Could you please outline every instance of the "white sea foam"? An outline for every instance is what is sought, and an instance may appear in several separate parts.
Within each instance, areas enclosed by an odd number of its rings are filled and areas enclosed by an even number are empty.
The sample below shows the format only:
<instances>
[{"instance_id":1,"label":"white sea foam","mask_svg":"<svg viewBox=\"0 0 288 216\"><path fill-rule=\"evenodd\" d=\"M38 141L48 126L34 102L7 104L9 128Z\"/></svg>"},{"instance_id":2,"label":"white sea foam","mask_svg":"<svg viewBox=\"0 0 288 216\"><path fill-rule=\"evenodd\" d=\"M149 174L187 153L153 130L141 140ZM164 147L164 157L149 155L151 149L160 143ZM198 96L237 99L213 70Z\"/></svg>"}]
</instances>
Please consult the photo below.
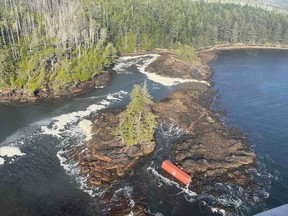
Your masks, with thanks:
<instances>
[{"instance_id":1,"label":"white sea foam","mask_svg":"<svg viewBox=\"0 0 288 216\"><path fill-rule=\"evenodd\" d=\"M129 199L129 204L127 205L131 208L133 208L135 205L135 201L134 201L132 196L133 188L134 187L129 186L131 187L126 186L124 189L126 197Z\"/></svg>"},{"instance_id":2,"label":"white sea foam","mask_svg":"<svg viewBox=\"0 0 288 216\"><path fill-rule=\"evenodd\" d=\"M3 165L5 161L4 159L0 157L0 165Z\"/></svg>"},{"instance_id":3,"label":"white sea foam","mask_svg":"<svg viewBox=\"0 0 288 216\"><path fill-rule=\"evenodd\" d=\"M65 130L67 126L72 124L75 123L81 119L85 117L88 117L91 113L96 112L106 107L104 105L100 105L94 104L90 106L85 110L83 111L74 112L66 114L61 115L52 119L53 120L53 124L52 127L46 126L41 126L42 134L51 135L56 137L61 138L61 134L66 131Z\"/></svg>"},{"instance_id":4,"label":"white sea foam","mask_svg":"<svg viewBox=\"0 0 288 216\"><path fill-rule=\"evenodd\" d=\"M67 163L68 160L67 159L65 156L66 153L65 150L59 150L56 155L59 160L61 166L67 171L69 171L67 170L71 171L73 170L75 172L74 166L75 167L73 163Z\"/></svg>"},{"instance_id":5,"label":"white sea foam","mask_svg":"<svg viewBox=\"0 0 288 216\"><path fill-rule=\"evenodd\" d=\"M148 66L156 60L161 55L155 54L151 54L149 55L138 56L128 57L122 57L121 60L126 61L131 59L135 59L143 57L150 57L149 59L142 61L144 62L140 64L142 65L137 65L137 67L139 71L147 76L147 78L157 83L159 83L166 86L171 86L176 85L180 83L195 82L202 83L207 85L211 85L206 81L193 79L189 79L175 78L166 77L153 73L147 72L146 70L147 66ZM124 63L122 63L121 67L123 70L123 66L126 64ZM134 64L137 62L133 62ZM117 68L118 70L120 69L118 68Z\"/></svg>"},{"instance_id":6,"label":"white sea foam","mask_svg":"<svg viewBox=\"0 0 288 216\"><path fill-rule=\"evenodd\" d=\"M177 188L181 190L181 192L185 194L185 196L189 196L190 198L193 197L197 196L197 193L194 192L188 189L189 185L185 187L183 187L176 182L169 179L163 176L159 173L157 171L153 166L152 168L153 162L147 169L147 171L149 171L157 177L163 182L166 184L171 186L172 185L176 186ZM160 184L160 188L162 185L163 184ZM192 201L191 198L190 200Z\"/></svg>"},{"instance_id":7,"label":"white sea foam","mask_svg":"<svg viewBox=\"0 0 288 216\"><path fill-rule=\"evenodd\" d=\"M131 208L133 208L135 205L135 201L134 201L132 196L133 188L132 186L129 186L125 185L127 186L120 188L114 192L113 197L112 195L111 201L117 200L116 199L119 195L123 196L127 198L129 202L128 206Z\"/></svg>"},{"instance_id":8,"label":"white sea foam","mask_svg":"<svg viewBox=\"0 0 288 216\"><path fill-rule=\"evenodd\" d=\"M0 146L11 146L18 147L23 145L24 144L24 140L33 138L35 136L35 132L38 130L41 125L48 125L51 120L47 119L44 119L30 124L27 126L16 131L7 137L6 136L5 140L0 143Z\"/></svg>"},{"instance_id":9,"label":"white sea foam","mask_svg":"<svg viewBox=\"0 0 288 216\"><path fill-rule=\"evenodd\" d=\"M211 212L221 214L219 215L226 216L226 213L224 209L222 209L214 207L209 206L205 201L203 201L201 202L205 205L204 206L208 207L211 211Z\"/></svg>"},{"instance_id":10,"label":"white sea foam","mask_svg":"<svg viewBox=\"0 0 288 216\"><path fill-rule=\"evenodd\" d=\"M144 55L140 56L133 56L121 57L115 61L115 66L112 68L119 74L129 74L132 72L130 72L126 69L132 66L132 65L136 65L144 58L146 58L150 56L151 55Z\"/></svg>"},{"instance_id":11,"label":"white sea foam","mask_svg":"<svg viewBox=\"0 0 288 216\"><path fill-rule=\"evenodd\" d=\"M80 128L82 129L85 134L86 138L85 141L87 141L91 139L92 137L92 132L91 134L92 126L92 122L90 120L84 119L80 121L79 124Z\"/></svg>"},{"instance_id":12,"label":"white sea foam","mask_svg":"<svg viewBox=\"0 0 288 216\"><path fill-rule=\"evenodd\" d=\"M212 208L214 207L211 207L211 211L214 213L216 213L220 214L224 216L226 215L226 213L224 209L214 208L216 207Z\"/></svg>"},{"instance_id":13,"label":"white sea foam","mask_svg":"<svg viewBox=\"0 0 288 216\"><path fill-rule=\"evenodd\" d=\"M91 114L108 107L111 103L116 102L120 100L128 93L124 91L119 91L119 92L108 95L97 103L89 106L86 110L69 113L58 116L52 119L52 123L48 126L42 126L41 131L42 134L54 136L61 140L61 141L57 147L60 149L57 153L57 156L61 165L69 175L74 176L79 188L93 197L97 196L101 196L106 190L98 188L88 186L86 183L88 177L81 176L78 164L71 158L75 157L69 153L66 149L73 144L73 147L81 145L86 141L92 138L91 128L92 124L91 120L87 120L91 115Z\"/></svg>"},{"instance_id":14,"label":"white sea foam","mask_svg":"<svg viewBox=\"0 0 288 216\"><path fill-rule=\"evenodd\" d=\"M209 82L201 80L191 79L174 78L166 77L153 73L146 71L147 66L148 66L156 60L161 55L155 54L147 54L149 55L130 56L122 57L117 60L114 69L115 70L119 73L127 73L126 69L131 66L136 65L139 71L147 76L147 78L157 83L159 83L166 86L172 86L180 83L195 82L202 83L206 85L210 85ZM142 62L140 66L138 63L144 58L148 58Z\"/></svg>"},{"instance_id":15,"label":"white sea foam","mask_svg":"<svg viewBox=\"0 0 288 216\"><path fill-rule=\"evenodd\" d=\"M147 55L143 55L129 56L125 56L118 59L125 60L127 60L125 61L130 60L137 59L145 57L157 56L158 57L161 55L155 54L145 54Z\"/></svg>"},{"instance_id":16,"label":"white sea foam","mask_svg":"<svg viewBox=\"0 0 288 216\"><path fill-rule=\"evenodd\" d=\"M56 136L54 137L61 138L61 134L66 132L66 128L70 125L74 124L86 117L89 117L92 113L96 113L98 111L107 107L110 103L115 101L127 94L127 92L121 91L118 92L113 94L109 94L106 98L102 100L97 104L90 105L86 110L74 112L66 114L65 114L52 118L53 123L52 126L42 126L41 128L42 134Z\"/></svg>"},{"instance_id":17,"label":"white sea foam","mask_svg":"<svg viewBox=\"0 0 288 216\"><path fill-rule=\"evenodd\" d=\"M4 157L4 156L9 157L18 156L22 156L26 154L24 153L22 153L19 148L15 147L7 146L3 146L5 147L0 147L0 156Z\"/></svg>"}]
</instances>

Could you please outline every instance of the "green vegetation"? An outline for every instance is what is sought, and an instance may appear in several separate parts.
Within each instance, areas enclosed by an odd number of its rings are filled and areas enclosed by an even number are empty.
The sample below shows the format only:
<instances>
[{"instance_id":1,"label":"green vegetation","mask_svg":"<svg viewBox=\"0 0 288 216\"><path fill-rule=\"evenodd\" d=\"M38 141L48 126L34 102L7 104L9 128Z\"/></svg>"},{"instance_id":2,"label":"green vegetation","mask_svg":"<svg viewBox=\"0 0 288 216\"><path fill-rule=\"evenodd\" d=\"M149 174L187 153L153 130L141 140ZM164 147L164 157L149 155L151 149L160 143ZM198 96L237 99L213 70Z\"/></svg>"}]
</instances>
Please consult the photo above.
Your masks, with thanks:
<instances>
[{"instance_id":1,"label":"green vegetation","mask_svg":"<svg viewBox=\"0 0 288 216\"><path fill-rule=\"evenodd\" d=\"M42 0L37 1L25 0L0 0L0 89L5 88L23 88L27 93L32 93L36 90L43 89L49 89L58 90L77 85L92 78L101 72L114 61L117 52L113 45L108 40L107 28L101 26L101 18L99 8L95 6L93 1L75 0L70 1L66 0L61 1L51 0L46 1Z\"/></svg>"},{"instance_id":2,"label":"green vegetation","mask_svg":"<svg viewBox=\"0 0 288 216\"><path fill-rule=\"evenodd\" d=\"M114 61L117 51L130 52L141 50L152 50L156 48L165 48L172 49L176 47L178 56L184 60L197 61L193 48L198 49L218 45L231 45L235 44L254 45L288 45L288 13L283 12L279 13L275 10L270 11L245 5L215 3L207 3L203 1L179 0L124 0L120 1L94 0L0 0L0 89L7 88L22 88L29 93L39 89L51 89L56 90L74 86L95 76Z\"/></svg>"},{"instance_id":3,"label":"green vegetation","mask_svg":"<svg viewBox=\"0 0 288 216\"><path fill-rule=\"evenodd\" d=\"M109 40L113 42L120 51L127 51L144 50L156 48L172 48L178 44L191 46L195 48L203 48L211 46L220 45L246 44L251 45L281 45L288 44L288 13L279 13L275 10L269 11L260 8L252 7L246 5L242 6L237 4L207 3L203 1L179 0L134 0L114 1L98 0L99 4L101 5L106 16L103 22L109 31Z\"/></svg>"},{"instance_id":4,"label":"green vegetation","mask_svg":"<svg viewBox=\"0 0 288 216\"><path fill-rule=\"evenodd\" d=\"M184 46L179 46L175 47L177 57L182 60L192 62L198 62L199 60L199 59L193 47L186 45L182 45Z\"/></svg>"},{"instance_id":5,"label":"green vegetation","mask_svg":"<svg viewBox=\"0 0 288 216\"><path fill-rule=\"evenodd\" d=\"M114 132L115 135L120 137L124 143L131 145L144 142L150 142L153 140L154 130L157 124L156 120L156 116L151 112L151 106L153 103L149 94L146 87L145 83L144 86L135 85L130 95L131 101L127 106L125 111L121 114L119 125Z\"/></svg>"}]
</instances>

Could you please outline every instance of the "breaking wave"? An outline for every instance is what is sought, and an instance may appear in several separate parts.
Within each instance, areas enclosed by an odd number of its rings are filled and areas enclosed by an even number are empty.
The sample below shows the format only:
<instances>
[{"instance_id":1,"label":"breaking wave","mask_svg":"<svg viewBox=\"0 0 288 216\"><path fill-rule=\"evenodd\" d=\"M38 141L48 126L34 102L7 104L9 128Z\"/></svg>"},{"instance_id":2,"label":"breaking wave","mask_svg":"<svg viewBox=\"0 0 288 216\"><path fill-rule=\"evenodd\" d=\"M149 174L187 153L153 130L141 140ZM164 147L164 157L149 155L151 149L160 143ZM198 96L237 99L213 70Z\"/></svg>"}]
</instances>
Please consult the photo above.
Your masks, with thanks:
<instances>
[{"instance_id":1,"label":"breaking wave","mask_svg":"<svg viewBox=\"0 0 288 216\"><path fill-rule=\"evenodd\" d=\"M2 142L0 144L0 165L4 164L5 160L4 158L24 155L26 154L21 152L20 147L34 142L34 140L40 140L46 136L51 136L55 138L55 146L58 150L56 155L59 160L60 165L63 167L66 173L74 177L79 186L78 187L92 196L100 195L106 192L102 189L87 186L86 182L86 178L80 175L80 170L74 160L74 155L70 155L67 149L83 145L84 142L92 138L91 129L92 125L91 118L99 111L108 107L112 104L120 101L128 93L124 91L118 91L118 92L104 96L102 100L100 100L95 104L88 106L85 110L72 112L54 117L51 119L46 119L33 123L26 127L20 129L8 137Z\"/></svg>"},{"instance_id":2,"label":"breaking wave","mask_svg":"<svg viewBox=\"0 0 288 216\"><path fill-rule=\"evenodd\" d=\"M147 66L148 66L156 60L161 55L157 54L149 54L147 55L131 56L121 57L117 60L113 69L118 73L121 74L125 74L130 73L132 72L128 72L127 68L132 67L130 66L136 65L137 69L142 73L146 75L148 79L165 86L173 86L181 83L194 82L200 83L210 86L209 82L202 80L190 79L174 78L162 76L157 74L146 71Z\"/></svg>"},{"instance_id":3,"label":"breaking wave","mask_svg":"<svg viewBox=\"0 0 288 216\"><path fill-rule=\"evenodd\" d=\"M147 169L147 171L151 173L158 178L159 182L159 187L160 187L165 183L166 185L178 187L176 188L180 189L180 193L177 194L183 193L185 197L190 198L192 198L198 195L194 192L188 189L189 185L188 185L185 187L183 187L178 183L165 177L158 172L153 165L153 161L150 166Z\"/></svg>"},{"instance_id":4,"label":"breaking wave","mask_svg":"<svg viewBox=\"0 0 288 216\"><path fill-rule=\"evenodd\" d=\"M57 156L60 162L60 164L65 170L68 174L74 176L76 181L81 189L86 192L93 197L96 196L101 196L105 191L105 189L95 188L97 187L91 187L86 184L87 178L80 175L80 171L78 165L74 160L75 155L71 155L70 151L68 149L83 145L87 141L92 138L91 130L92 122L86 118L90 118L92 114L95 114L102 109L107 108L110 104L115 103L121 100L128 92L123 91L119 91L119 92L112 94L107 95L105 99L100 100L97 104L93 104L83 111L79 111L61 115L57 117L53 118L52 123L48 126L43 126L41 129L43 135L50 135L56 137L62 141L56 147L60 149L57 153Z\"/></svg>"}]
</instances>

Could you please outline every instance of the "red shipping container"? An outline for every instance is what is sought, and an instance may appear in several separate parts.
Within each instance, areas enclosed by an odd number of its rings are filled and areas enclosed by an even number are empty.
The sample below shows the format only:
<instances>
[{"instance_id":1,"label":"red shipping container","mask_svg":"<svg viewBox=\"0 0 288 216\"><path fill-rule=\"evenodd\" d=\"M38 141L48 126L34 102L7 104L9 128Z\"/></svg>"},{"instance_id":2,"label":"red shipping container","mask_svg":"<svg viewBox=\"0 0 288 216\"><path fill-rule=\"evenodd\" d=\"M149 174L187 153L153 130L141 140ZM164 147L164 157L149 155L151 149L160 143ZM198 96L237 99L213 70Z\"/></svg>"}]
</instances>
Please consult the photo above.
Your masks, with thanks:
<instances>
[{"instance_id":1,"label":"red shipping container","mask_svg":"<svg viewBox=\"0 0 288 216\"><path fill-rule=\"evenodd\" d=\"M188 185L191 181L192 177L174 165L174 164L167 160L163 161L163 162L161 167L170 174L180 181L186 185Z\"/></svg>"}]
</instances>

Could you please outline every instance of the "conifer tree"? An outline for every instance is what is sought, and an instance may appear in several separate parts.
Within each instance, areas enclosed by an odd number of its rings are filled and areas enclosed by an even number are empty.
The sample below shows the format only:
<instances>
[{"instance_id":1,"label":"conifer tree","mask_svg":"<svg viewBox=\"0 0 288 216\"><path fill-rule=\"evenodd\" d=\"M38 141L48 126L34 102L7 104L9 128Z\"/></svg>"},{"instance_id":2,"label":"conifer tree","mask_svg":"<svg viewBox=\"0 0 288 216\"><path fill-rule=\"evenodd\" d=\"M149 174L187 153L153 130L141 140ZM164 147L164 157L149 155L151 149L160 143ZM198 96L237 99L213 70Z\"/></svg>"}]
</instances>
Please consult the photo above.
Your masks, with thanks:
<instances>
[{"instance_id":1,"label":"conifer tree","mask_svg":"<svg viewBox=\"0 0 288 216\"><path fill-rule=\"evenodd\" d=\"M142 86L138 85L134 85L133 89L130 95L131 100L129 104L127 105L126 109L122 114L120 118L119 124L114 133L115 135L120 137L124 143L131 145L137 144L138 143L149 142L153 139L154 129L157 124L156 119L156 115L153 114L151 110L151 105L153 105L153 101L152 101L147 89L146 83Z\"/></svg>"}]
</instances>

